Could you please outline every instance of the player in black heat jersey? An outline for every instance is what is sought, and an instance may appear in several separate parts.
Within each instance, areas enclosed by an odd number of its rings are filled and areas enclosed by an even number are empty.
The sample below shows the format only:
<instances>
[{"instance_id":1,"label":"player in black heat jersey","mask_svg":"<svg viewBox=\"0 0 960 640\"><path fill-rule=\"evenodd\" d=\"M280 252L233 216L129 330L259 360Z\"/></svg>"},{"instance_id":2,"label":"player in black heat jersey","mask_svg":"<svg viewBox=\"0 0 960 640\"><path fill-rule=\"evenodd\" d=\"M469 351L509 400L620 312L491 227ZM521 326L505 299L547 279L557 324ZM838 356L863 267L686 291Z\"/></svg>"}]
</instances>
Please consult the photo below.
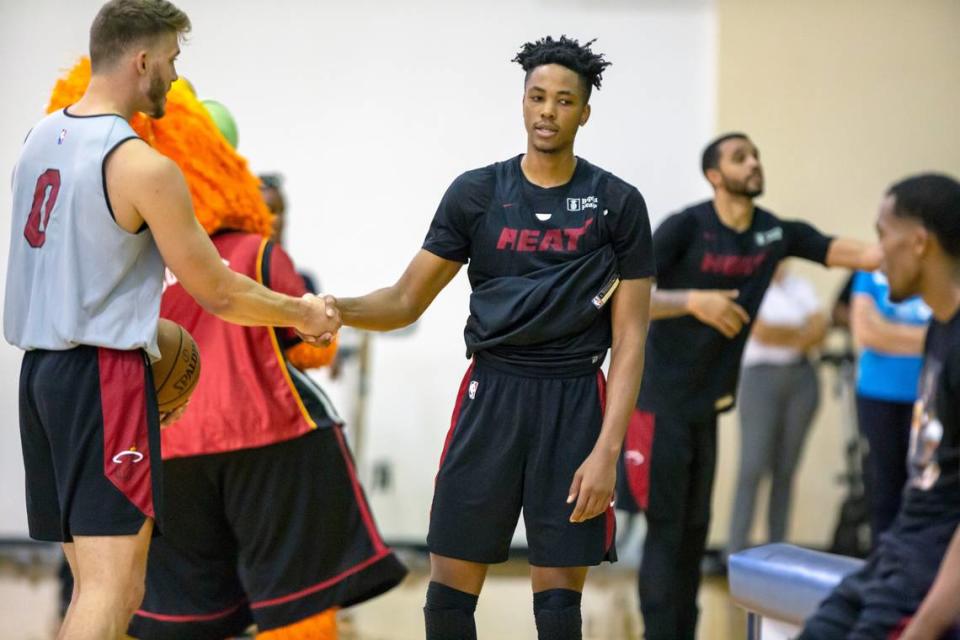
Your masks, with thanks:
<instances>
[{"instance_id":1,"label":"player in black heat jersey","mask_svg":"<svg viewBox=\"0 0 960 640\"><path fill-rule=\"evenodd\" d=\"M573 154L574 137L590 116L589 98L608 62L575 40L547 38L524 45L515 59L525 70L523 109L528 145L524 154L459 176L443 196L422 248L396 284L363 297L338 301L345 324L378 331L413 323L466 262L472 291L464 339L472 362L461 384L437 477L428 538L431 555L431 580L424 609L428 640L476 638L473 613L489 564L505 561L519 514L523 512L529 545L535 616L540 639L581 639L580 598L588 566L615 560L612 502L619 453L641 380L653 264L649 222L644 200L636 188ZM608 382L599 369L612 345Z\"/></svg>"},{"instance_id":2,"label":"player in black heat jersey","mask_svg":"<svg viewBox=\"0 0 960 640\"><path fill-rule=\"evenodd\" d=\"M783 220L752 203L763 191L763 174L757 149L745 134L735 133L716 138L704 151L701 168L716 193L713 199L692 206L667 218L654 233L657 287L652 298L650 327L642 386L624 446L619 504L629 510L644 509L648 525L639 579L640 602L647 640L694 640L700 570L708 529L716 453L716 422L718 413L733 408L742 352L752 321L779 261L792 255L827 265L872 270L879 264L879 249L853 240L828 238L805 222Z\"/></svg>"}]
</instances>

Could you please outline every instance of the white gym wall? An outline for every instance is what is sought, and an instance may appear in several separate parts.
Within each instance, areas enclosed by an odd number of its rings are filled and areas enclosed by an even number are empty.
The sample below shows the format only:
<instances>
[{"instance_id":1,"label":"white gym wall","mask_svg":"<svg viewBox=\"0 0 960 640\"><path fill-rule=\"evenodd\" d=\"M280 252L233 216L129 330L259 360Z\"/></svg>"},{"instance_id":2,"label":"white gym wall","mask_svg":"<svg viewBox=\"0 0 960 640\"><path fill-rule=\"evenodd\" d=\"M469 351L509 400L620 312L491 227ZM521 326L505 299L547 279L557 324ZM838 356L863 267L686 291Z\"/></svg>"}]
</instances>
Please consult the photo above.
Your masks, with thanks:
<instances>
[{"instance_id":1,"label":"white gym wall","mask_svg":"<svg viewBox=\"0 0 960 640\"><path fill-rule=\"evenodd\" d=\"M220 2L183 0L177 4L191 16L194 28L177 67L195 86L200 97L220 100L232 110L239 124L239 149L255 170L284 172L289 205L287 248L300 266L318 275L325 291L350 296L393 283L418 249L444 189L460 172L520 153L526 144L521 117L522 70L510 61L521 43L548 34L600 39L594 47L615 63L604 75L604 89L593 94L593 118L579 136L577 153L635 184L646 197L653 220L709 193L697 169L700 150L715 128L715 16L711 0L544 0L307 2L294 0ZM435 471L457 389L465 367L462 327L467 315L468 288L464 271L440 296L411 333L374 339L362 467L391 464L391 487L370 491L374 511L386 537L392 541L423 542ZM6 87L0 109L0 211L10 211L8 180L24 135L42 115L54 80L87 49L87 30L100 0L0 0L0 51ZM0 538L26 537L21 455L17 422L17 386L20 352L3 343L0 349ZM8 216L0 226L0 269L5 273L9 228ZM347 397L349 390L333 388L334 396Z\"/></svg>"}]
</instances>

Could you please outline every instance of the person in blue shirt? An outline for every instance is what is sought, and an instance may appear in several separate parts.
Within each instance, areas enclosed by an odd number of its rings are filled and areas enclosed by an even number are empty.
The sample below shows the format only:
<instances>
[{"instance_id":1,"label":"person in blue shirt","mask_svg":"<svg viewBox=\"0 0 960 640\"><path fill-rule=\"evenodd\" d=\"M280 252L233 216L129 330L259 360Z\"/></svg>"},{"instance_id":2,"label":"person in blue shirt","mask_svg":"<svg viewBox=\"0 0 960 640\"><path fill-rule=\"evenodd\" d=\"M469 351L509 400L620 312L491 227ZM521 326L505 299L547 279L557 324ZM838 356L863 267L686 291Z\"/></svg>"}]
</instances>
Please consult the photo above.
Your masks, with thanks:
<instances>
[{"instance_id":1,"label":"person in blue shirt","mask_svg":"<svg viewBox=\"0 0 960 640\"><path fill-rule=\"evenodd\" d=\"M873 545L890 525L900 507L902 490L907 478L906 458L908 452L913 405L916 399L925 333L932 312L918 295L901 302L890 302L887 278L880 272L860 272L855 274L851 312L851 326L854 339L860 350L856 390L859 427L869 446L864 469Z\"/></svg>"}]
</instances>

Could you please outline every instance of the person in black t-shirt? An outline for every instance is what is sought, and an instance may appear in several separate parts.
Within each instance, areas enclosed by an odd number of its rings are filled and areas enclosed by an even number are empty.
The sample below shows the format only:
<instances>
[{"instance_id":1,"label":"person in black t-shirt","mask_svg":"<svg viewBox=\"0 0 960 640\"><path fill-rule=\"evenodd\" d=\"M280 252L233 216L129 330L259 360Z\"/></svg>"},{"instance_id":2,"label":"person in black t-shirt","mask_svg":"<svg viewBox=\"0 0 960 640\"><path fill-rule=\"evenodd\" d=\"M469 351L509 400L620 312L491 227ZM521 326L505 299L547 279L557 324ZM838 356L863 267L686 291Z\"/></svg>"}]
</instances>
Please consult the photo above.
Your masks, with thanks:
<instances>
[{"instance_id":1,"label":"person in black t-shirt","mask_svg":"<svg viewBox=\"0 0 960 640\"><path fill-rule=\"evenodd\" d=\"M882 269L889 281L891 300L897 302L919 294L934 313L924 347L924 361L914 410L908 464L909 477L899 512L862 569L844 579L807 622L800 640L831 640L835 638L922 640L960 637L960 599L960 393L960 183L945 175L925 174L905 179L891 187L880 205L877 228L883 253Z\"/></svg>"},{"instance_id":2,"label":"person in black t-shirt","mask_svg":"<svg viewBox=\"0 0 960 640\"><path fill-rule=\"evenodd\" d=\"M744 133L732 133L717 138L703 152L702 170L715 192L714 199L694 205L666 219L654 233L657 287L653 294L643 382L623 449L619 505L628 510L644 509L648 525L639 577L640 602L647 639L693 640L698 616L696 601L707 534L716 457L716 415L733 407L743 350L751 323L779 261L792 255L835 267L870 268L879 264L879 249L853 240L829 238L805 222L783 220L752 202L763 192L763 172L756 147Z\"/></svg>"},{"instance_id":3,"label":"person in black t-shirt","mask_svg":"<svg viewBox=\"0 0 960 640\"><path fill-rule=\"evenodd\" d=\"M615 560L613 502L618 456L640 384L654 262L649 222L644 200L635 187L573 154L574 137L590 116L589 98L608 62L574 39L549 37L525 45L515 59L525 70L523 106L528 146L525 154L460 175L445 193L421 249L396 284L361 297L337 301L346 325L373 330L389 330L413 323L466 262L472 291L464 339L472 362L461 384L437 476L428 537L432 574L424 610L428 640L477 638L473 613L489 564L505 561L521 509L526 523L536 623L540 639L581 639L580 597L588 566ZM612 345L608 383L599 369Z\"/></svg>"}]
</instances>

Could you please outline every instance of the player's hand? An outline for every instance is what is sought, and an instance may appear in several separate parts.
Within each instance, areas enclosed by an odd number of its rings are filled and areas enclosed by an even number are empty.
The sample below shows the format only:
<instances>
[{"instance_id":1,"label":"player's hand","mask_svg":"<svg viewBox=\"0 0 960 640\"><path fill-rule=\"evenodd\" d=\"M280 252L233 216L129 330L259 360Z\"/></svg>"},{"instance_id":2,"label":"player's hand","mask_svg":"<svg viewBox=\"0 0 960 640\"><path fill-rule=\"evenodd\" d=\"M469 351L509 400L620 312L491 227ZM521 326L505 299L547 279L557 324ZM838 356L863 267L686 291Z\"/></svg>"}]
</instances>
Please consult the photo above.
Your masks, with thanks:
<instances>
[{"instance_id":1,"label":"player's hand","mask_svg":"<svg viewBox=\"0 0 960 640\"><path fill-rule=\"evenodd\" d=\"M586 459L574 475L567 499L567 504L577 503L570 517L570 523L581 523L603 514L612 505L615 489L617 456L595 449Z\"/></svg>"},{"instance_id":2,"label":"player's hand","mask_svg":"<svg viewBox=\"0 0 960 640\"><path fill-rule=\"evenodd\" d=\"M307 293L301 298L310 306L304 326L295 328L298 335L303 341L312 344L328 345L337 333L341 325L340 313L333 296L326 296L322 297Z\"/></svg>"},{"instance_id":3,"label":"player's hand","mask_svg":"<svg viewBox=\"0 0 960 640\"><path fill-rule=\"evenodd\" d=\"M183 416L190 402L188 401L178 408L170 412L160 413L160 424L161 430L165 428L179 420Z\"/></svg>"},{"instance_id":4,"label":"player's hand","mask_svg":"<svg viewBox=\"0 0 960 640\"><path fill-rule=\"evenodd\" d=\"M740 294L735 290L690 290L688 298L688 307L691 314L700 321L714 328L728 338L734 338L751 319L745 310L734 301Z\"/></svg>"}]
</instances>

